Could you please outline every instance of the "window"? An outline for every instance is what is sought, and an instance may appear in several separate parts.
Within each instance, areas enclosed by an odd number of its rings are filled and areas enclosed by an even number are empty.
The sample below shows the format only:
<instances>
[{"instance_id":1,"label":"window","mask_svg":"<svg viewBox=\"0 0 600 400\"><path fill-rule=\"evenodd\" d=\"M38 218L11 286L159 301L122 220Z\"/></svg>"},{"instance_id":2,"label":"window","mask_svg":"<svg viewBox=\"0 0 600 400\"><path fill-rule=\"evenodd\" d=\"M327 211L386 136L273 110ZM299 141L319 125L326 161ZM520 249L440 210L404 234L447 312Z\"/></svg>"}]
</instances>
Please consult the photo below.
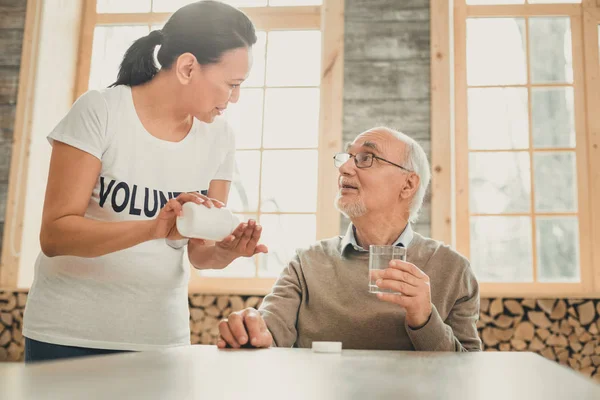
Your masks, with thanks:
<instances>
[{"instance_id":1,"label":"window","mask_svg":"<svg viewBox=\"0 0 600 400\"><path fill-rule=\"evenodd\" d=\"M336 186L336 171L331 164L331 155L341 147L341 95L342 57L330 57L341 50L341 30L343 26L342 0L329 0L325 8L322 0L231 0L230 4L241 7L256 24L258 41L254 48L254 63L250 76L242 86L240 101L229 106L226 116L236 133L237 152L235 177L231 189L228 206L243 219L255 218L264 227L262 242L269 246L269 254L238 260L224 270L194 272L191 285L194 289L209 292L266 293L298 247L305 246L317 239L338 235L339 217L333 208L333 198ZM107 87L116 79L118 67L124 53L133 41L155 29L160 29L171 13L191 1L143 0L128 1L98 0L86 3L76 92L76 96L88 90ZM331 72L323 75L328 66Z\"/></svg>"},{"instance_id":2,"label":"window","mask_svg":"<svg viewBox=\"0 0 600 400\"><path fill-rule=\"evenodd\" d=\"M598 20L594 20L594 31L584 27L599 8L587 0L556 1L549 0L456 0L454 6L454 42L449 47L454 53L454 84L454 121L453 150L449 140L437 147L442 153L450 148L454 159L446 157L445 170L453 170L454 187L442 186L454 192L454 212L448 210L447 217L453 221L454 243L458 250L469 258L482 287L483 296L561 296L600 293L600 266L593 247L598 241L598 221L592 209L600 194L594 160L595 152L592 125L598 126L598 92Z\"/></svg>"}]
</instances>

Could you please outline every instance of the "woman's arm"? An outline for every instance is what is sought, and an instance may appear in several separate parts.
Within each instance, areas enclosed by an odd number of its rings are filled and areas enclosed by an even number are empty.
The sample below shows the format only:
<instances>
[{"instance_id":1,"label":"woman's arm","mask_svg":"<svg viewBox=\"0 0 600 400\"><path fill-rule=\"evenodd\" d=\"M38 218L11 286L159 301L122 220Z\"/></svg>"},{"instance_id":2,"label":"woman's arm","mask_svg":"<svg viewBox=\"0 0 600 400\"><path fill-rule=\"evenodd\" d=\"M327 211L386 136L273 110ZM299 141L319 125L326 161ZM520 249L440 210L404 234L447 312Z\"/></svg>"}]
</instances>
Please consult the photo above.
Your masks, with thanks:
<instances>
[{"instance_id":1,"label":"woman's arm","mask_svg":"<svg viewBox=\"0 0 600 400\"><path fill-rule=\"evenodd\" d=\"M208 193L208 198L215 199L221 202L225 205L227 205L228 196L230 191L231 183L230 181L222 180L212 180L209 186Z\"/></svg>"},{"instance_id":2,"label":"woman's arm","mask_svg":"<svg viewBox=\"0 0 600 400\"><path fill-rule=\"evenodd\" d=\"M260 252L265 253L269 251L265 245L257 245L262 231L262 227L252 220L247 223L241 223L230 236L222 241L217 243L206 241L201 241L190 239L188 246L188 257L191 264L198 269L223 269L240 256L249 257ZM226 205L230 187L230 182L222 180L213 180L210 184L208 192L208 197L219 201Z\"/></svg>"},{"instance_id":3,"label":"woman's arm","mask_svg":"<svg viewBox=\"0 0 600 400\"><path fill-rule=\"evenodd\" d=\"M40 238L41 248L44 254L50 257L69 255L83 257L96 257L131 247L146 241L168 236L174 238L180 237L174 228L176 215L180 212L182 202L189 201L199 202L197 196L183 194L177 199L171 199L163 208L156 220L140 221L109 222L92 220L84 217L93 190L101 170L101 161L90 154L76 148L55 140L53 146L43 211Z\"/></svg>"}]
</instances>

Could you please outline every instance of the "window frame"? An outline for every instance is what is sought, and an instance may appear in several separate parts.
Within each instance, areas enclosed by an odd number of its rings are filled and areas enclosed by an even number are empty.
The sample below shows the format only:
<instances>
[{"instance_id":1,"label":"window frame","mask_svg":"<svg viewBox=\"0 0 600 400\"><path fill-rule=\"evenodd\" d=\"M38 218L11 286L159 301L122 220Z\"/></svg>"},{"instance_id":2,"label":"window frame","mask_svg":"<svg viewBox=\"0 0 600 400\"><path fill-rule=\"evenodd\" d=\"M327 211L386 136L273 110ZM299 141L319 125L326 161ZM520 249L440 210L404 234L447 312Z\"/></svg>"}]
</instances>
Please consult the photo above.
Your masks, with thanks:
<instances>
[{"instance_id":1,"label":"window frame","mask_svg":"<svg viewBox=\"0 0 600 400\"><path fill-rule=\"evenodd\" d=\"M600 22L600 18L594 19L600 12L600 6L593 0L585 0L580 4L467 5L465 0L455 0L453 4L431 6L432 80L432 161L433 166L432 187L432 236L456 247L459 252L469 257L470 233L467 109L466 50L466 22L468 17L514 17L565 16L570 18L572 34L573 68L573 85L575 96L576 159L578 182L578 215L580 238L580 283L550 283L536 282L536 262L535 225L532 226L533 283L502 283L480 282L482 297L540 297L600 297L600 253L596 245L600 236L600 214L591 207L600 197L600 176L598 172L600 165L597 148L600 141L600 122L591 110L600 108L600 96L589 88L598 87L598 34L593 21ZM529 215L533 217L540 214L532 208ZM529 79L524 87L539 86L532 85ZM534 152L531 146L527 152Z\"/></svg>"},{"instance_id":2,"label":"window frame","mask_svg":"<svg viewBox=\"0 0 600 400\"><path fill-rule=\"evenodd\" d=\"M592 111L600 109L600 45L599 41L600 31L600 0L596 0L595 5L593 0L584 0L583 15L583 26L586 81L587 125L589 140L588 144L590 176L590 204L597 204L600 199L600 118ZM592 255L594 282L594 293L600 298L600 207L591 208L591 232L594 251Z\"/></svg>"}]
</instances>

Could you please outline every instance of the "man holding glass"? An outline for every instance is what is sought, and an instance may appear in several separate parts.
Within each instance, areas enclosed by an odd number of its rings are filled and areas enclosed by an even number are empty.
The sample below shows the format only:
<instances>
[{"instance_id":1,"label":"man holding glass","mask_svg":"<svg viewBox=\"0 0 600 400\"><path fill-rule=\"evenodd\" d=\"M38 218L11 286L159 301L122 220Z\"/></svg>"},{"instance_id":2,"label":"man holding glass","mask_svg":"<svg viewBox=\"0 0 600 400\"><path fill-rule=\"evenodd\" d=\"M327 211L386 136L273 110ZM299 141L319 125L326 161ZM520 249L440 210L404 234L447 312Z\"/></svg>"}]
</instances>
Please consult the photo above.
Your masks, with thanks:
<instances>
[{"instance_id":1,"label":"man holding glass","mask_svg":"<svg viewBox=\"0 0 600 400\"><path fill-rule=\"evenodd\" d=\"M219 347L311 347L312 341L339 341L347 349L413 350L426 351L481 351L481 344L476 327L479 311L479 286L467 260L448 246L414 232L411 225L417 220L430 179L430 169L426 155L421 146L405 134L387 128L377 127L360 134L348 147L346 153L339 153L333 159L339 171L339 190L335 207L352 220L346 235L320 241L305 249L299 249L258 310L250 308L234 313L220 323Z\"/></svg>"}]
</instances>

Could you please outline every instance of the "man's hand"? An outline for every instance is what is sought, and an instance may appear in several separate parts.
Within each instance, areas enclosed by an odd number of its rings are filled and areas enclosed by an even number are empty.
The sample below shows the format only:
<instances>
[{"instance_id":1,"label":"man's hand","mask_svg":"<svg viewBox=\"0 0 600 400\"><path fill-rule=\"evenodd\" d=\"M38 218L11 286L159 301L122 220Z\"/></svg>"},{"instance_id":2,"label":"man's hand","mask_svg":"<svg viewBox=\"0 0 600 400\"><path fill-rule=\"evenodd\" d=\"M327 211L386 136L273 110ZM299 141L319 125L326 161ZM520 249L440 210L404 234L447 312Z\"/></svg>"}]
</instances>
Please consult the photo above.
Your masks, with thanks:
<instances>
[{"instance_id":1,"label":"man's hand","mask_svg":"<svg viewBox=\"0 0 600 400\"><path fill-rule=\"evenodd\" d=\"M259 348L267 348L271 346L273 341L272 335L267 328L265 322L259 312L253 308L246 308L245 310L231 313L227 319L223 319L219 324L220 337L216 345L221 349L228 347L237 348L247 345Z\"/></svg>"},{"instance_id":2,"label":"man's hand","mask_svg":"<svg viewBox=\"0 0 600 400\"><path fill-rule=\"evenodd\" d=\"M427 275L413 264L399 260L391 260L388 268L382 273L376 283L378 287L393 290L402 294L377 293L377 297L381 300L397 304L406 309L406 321L409 327L416 329L420 328L427 323L431 315L432 310L430 286L430 281Z\"/></svg>"}]
</instances>

